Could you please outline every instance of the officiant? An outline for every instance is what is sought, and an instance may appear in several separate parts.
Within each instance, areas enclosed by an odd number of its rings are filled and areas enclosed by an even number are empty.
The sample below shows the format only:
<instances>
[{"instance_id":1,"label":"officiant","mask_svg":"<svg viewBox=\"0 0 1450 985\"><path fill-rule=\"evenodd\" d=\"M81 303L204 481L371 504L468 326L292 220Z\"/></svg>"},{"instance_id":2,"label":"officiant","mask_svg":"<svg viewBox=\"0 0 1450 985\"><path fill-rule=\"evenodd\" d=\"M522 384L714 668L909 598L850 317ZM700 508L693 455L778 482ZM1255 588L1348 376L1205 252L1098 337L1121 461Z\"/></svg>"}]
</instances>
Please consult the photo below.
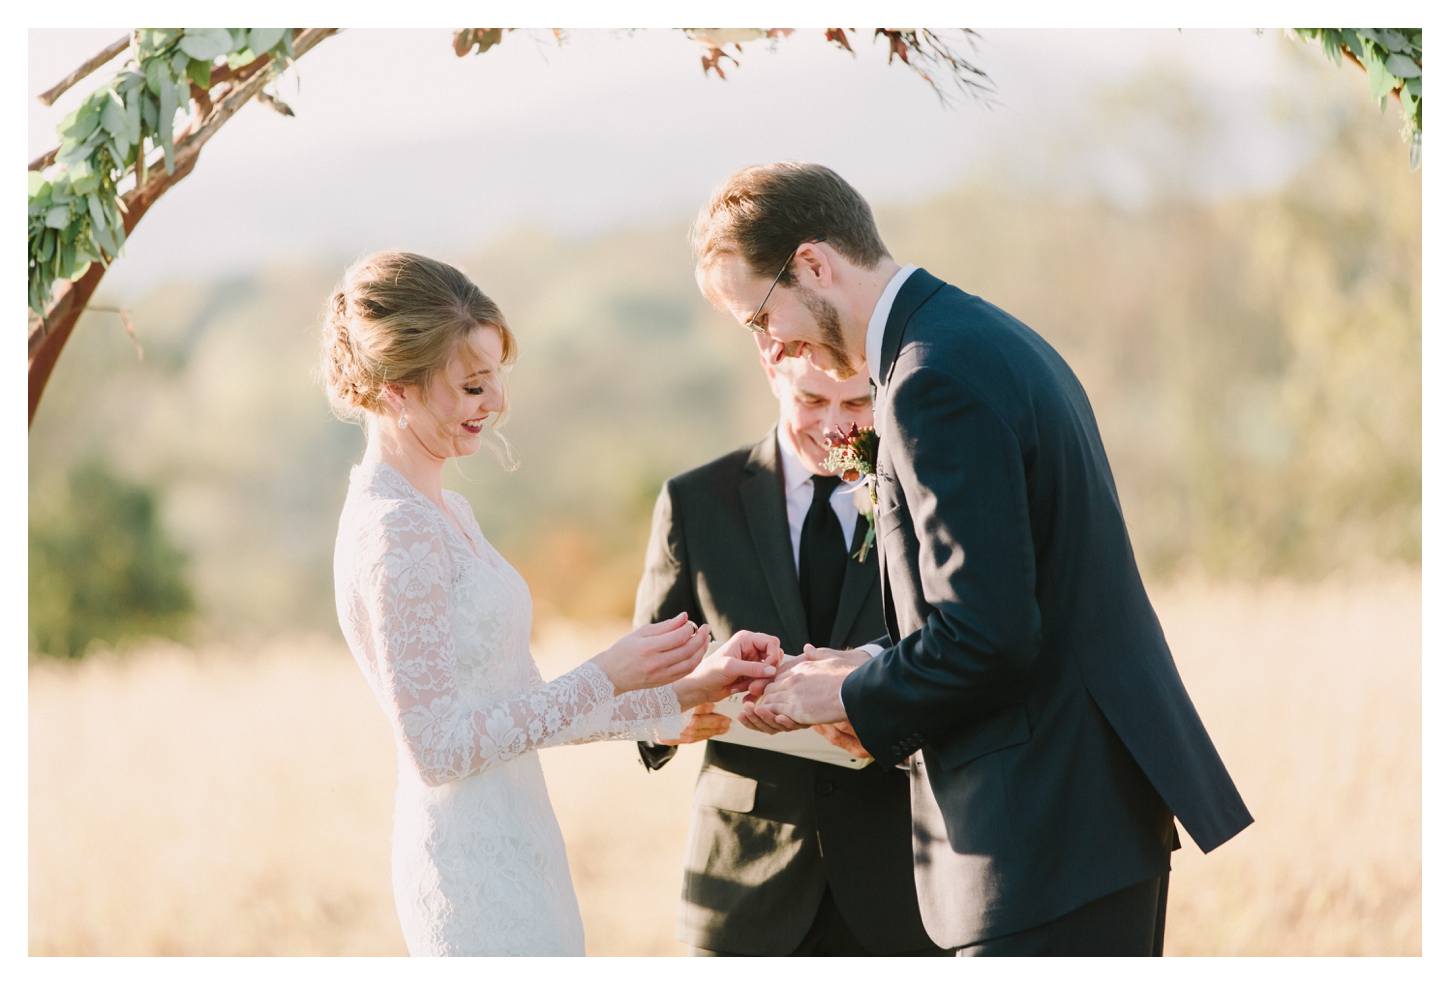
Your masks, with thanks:
<instances>
[{"instance_id":1,"label":"officiant","mask_svg":"<svg viewBox=\"0 0 1450 985\"><path fill-rule=\"evenodd\" d=\"M708 739L694 797L676 936L698 956L940 955L922 926L913 874L908 775L904 771L846 766L730 741L730 719L702 704L680 737L684 742ZM717 640L744 628L776 635L787 654L801 654L806 644L836 648L857 647L885 635L878 564L858 484L847 484L824 468L829 433L872 425L871 383L865 371L845 383L833 380L801 359L787 359L774 366L762 363L780 408L779 422L762 440L666 481L658 499L634 616L636 626L685 612L697 623L709 623ZM646 769L661 770L676 753L676 745L639 743Z\"/></svg>"}]
</instances>

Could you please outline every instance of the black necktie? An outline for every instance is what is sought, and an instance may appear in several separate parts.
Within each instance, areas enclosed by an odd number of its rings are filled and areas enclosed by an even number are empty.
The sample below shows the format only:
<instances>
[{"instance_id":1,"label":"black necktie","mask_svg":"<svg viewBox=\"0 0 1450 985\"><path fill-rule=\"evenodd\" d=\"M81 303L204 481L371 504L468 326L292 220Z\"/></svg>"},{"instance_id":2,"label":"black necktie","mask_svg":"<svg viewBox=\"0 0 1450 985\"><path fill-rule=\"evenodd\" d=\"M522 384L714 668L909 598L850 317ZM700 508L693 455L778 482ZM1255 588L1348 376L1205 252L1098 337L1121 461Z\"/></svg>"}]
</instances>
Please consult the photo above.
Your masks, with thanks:
<instances>
[{"instance_id":1,"label":"black necktie","mask_svg":"<svg viewBox=\"0 0 1450 985\"><path fill-rule=\"evenodd\" d=\"M806 611L810 643L822 647L829 646L847 568L848 552L840 522L830 503L830 496L843 481L837 476L813 476L814 496L802 528L799 557L799 579L802 600Z\"/></svg>"}]
</instances>

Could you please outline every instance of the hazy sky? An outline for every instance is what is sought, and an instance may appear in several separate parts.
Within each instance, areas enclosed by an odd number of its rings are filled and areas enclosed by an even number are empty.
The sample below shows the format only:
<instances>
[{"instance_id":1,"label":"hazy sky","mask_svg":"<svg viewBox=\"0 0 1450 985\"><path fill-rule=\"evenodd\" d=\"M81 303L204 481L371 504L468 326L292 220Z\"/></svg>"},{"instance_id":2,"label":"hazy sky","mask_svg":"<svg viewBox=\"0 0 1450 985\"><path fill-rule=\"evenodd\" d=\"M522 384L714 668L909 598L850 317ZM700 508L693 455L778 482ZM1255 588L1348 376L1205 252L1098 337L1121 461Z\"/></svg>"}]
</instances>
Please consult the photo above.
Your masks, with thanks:
<instances>
[{"instance_id":1,"label":"hazy sky","mask_svg":"<svg viewBox=\"0 0 1450 985\"><path fill-rule=\"evenodd\" d=\"M1131 133L1097 141L1084 128L1099 93L1159 66L1176 66L1217 112L1217 138L1191 160L1192 190L1209 195L1272 186L1287 175L1310 147L1304 130L1284 121L1275 93L1304 88L1307 63L1274 31L983 31L976 56L998 87L993 107L963 98L944 108L926 84L860 35L854 60L809 30L783 40L772 53L762 42L748 45L725 83L700 71L701 46L673 31L572 31L561 48L546 36L515 32L484 56L455 57L447 30L351 30L322 42L281 82L281 95L298 113L292 120L250 104L207 145L197 169L145 218L107 279L107 291L129 295L167 279L219 276L297 257L347 258L386 245L441 252L488 239L522 221L572 236L690 216L718 181L739 165L783 158L831 164L877 204L919 201L987 168L1061 186L1097 189L1130 204L1143 195L1143 147L1129 148ZM119 34L116 30L31 30L28 84L32 98ZM29 148L32 157L53 145L57 121L121 62L120 58L48 109L30 99Z\"/></svg>"}]
</instances>

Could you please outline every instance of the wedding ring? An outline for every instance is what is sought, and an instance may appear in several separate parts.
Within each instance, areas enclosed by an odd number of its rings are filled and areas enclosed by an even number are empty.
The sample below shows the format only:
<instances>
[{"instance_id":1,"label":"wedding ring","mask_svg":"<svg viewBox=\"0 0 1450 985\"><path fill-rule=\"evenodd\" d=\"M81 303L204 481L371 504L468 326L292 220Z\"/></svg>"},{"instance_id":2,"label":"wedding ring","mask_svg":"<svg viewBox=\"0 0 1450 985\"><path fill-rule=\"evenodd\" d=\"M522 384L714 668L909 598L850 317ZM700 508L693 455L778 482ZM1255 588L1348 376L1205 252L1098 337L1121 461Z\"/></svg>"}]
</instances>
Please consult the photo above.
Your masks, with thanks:
<instances>
[{"instance_id":1,"label":"wedding ring","mask_svg":"<svg viewBox=\"0 0 1450 985\"><path fill-rule=\"evenodd\" d=\"M690 620L686 620L691 630L691 636L695 635L698 631L699 627L696 623Z\"/></svg>"}]
</instances>

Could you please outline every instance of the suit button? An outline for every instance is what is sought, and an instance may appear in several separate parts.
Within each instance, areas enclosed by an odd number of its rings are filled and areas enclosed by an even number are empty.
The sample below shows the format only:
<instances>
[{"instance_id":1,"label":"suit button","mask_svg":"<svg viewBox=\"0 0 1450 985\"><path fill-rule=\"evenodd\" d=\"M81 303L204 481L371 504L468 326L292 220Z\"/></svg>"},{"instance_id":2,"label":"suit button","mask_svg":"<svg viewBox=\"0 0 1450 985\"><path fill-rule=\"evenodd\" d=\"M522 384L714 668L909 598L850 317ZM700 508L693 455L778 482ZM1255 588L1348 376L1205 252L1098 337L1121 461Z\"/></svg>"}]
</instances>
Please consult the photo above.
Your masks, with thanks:
<instances>
[{"instance_id":1,"label":"suit button","mask_svg":"<svg viewBox=\"0 0 1450 985\"><path fill-rule=\"evenodd\" d=\"M828 796L832 794L834 790L834 785L829 781L821 780L816 785L816 793L821 796Z\"/></svg>"}]
</instances>

